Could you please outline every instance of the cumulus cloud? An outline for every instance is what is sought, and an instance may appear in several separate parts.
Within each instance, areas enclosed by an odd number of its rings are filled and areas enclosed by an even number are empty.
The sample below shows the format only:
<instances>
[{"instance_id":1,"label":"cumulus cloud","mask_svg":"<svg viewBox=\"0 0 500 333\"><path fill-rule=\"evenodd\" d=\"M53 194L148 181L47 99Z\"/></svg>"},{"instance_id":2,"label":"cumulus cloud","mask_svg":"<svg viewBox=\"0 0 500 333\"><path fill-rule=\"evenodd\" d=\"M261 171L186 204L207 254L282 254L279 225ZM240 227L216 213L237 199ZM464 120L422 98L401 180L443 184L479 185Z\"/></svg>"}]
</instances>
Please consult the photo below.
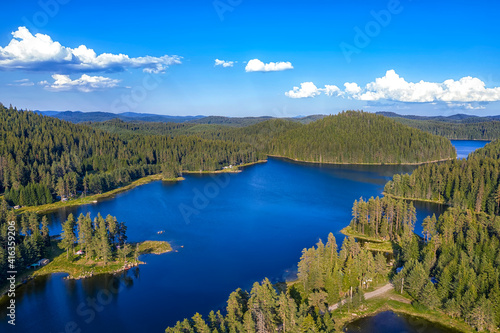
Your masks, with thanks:
<instances>
[{"instance_id":1,"label":"cumulus cloud","mask_svg":"<svg viewBox=\"0 0 500 333\"><path fill-rule=\"evenodd\" d=\"M340 88L334 85L325 85L325 88L323 89L319 89L319 91L324 91L326 95L331 96L339 96L343 95L343 93L340 89Z\"/></svg>"},{"instance_id":2,"label":"cumulus cloud","mask_svg":"<svg viewBox=\"0 0 500 333\"><path fill-rule=\"evenodd\" d=\"M291 98L311 98L319 95L323 92L329 96L334 96L332 95L338 96L342 94L341 90L337 86L333 85L326 85L325 88L319 88L312 82L305 82L301 83L301 87L295 87L291 90L285 93L285 95Z\"/></svg>"},{"instance_id":3,"label":"cumulus cloud","mask_svg":"<svg viewBox=\"0 0 500 333\"><path fill-rule=\"evenodd\" d=\"M346 82L344 85L345 89L345 92L348 94L358 94L361 90L361 89L357 84L353 82L353 83Z\"/></svg>"},{"instance_id":4,"label":"cumulus cloud","mask_svg":"<svg viewBox=\"0 0 500 333\"><path fill-rule=\"evenodd\" d=\"M72 80L69 75L54 74L52 77L55 80L52 84L47 81L42 81L38 83L44 87L44 88L50 91L56 92L73 90L77 90L83 92L89 92L100 89L112 88L117 86L119 80L117 80L101 76L90 76L84 73L79 79Z\"/></svg>"},{"instance_id":5,"label":"cumulus cloud","mask_svg":"<svg viewBox=\"0 0 500 333\"><path fill-rule=\"evenodd\" d=\"M70 73L73 72L113 72L122 71L128 68L142 68L144 72L153 73L158 73L163 72L171 65L180 64L182 59L178 56L173 56L165 55L161 57L148 56L132 58L124 54L118 54L104 53L97 55L94 50L82 45L76 48L65 47L47 35L38 33L34 35L25 27L19 27L18 30L12 33L13 38L6 47L0 47L0 70L13 70L17 69L37 71L54 71Z\"/></svg>"},{"instance_id":6,"label":"cumulus cloud","mask_svg":"<svg viewBox=\"0 0 500 333\"><path fill-rule=\"evenodd\" d=\"M321 93L314 83L312 82L303 82L305 83L301 83L301 87L295 87L291 90L285 93L285 95L291 98L309 98L314 97L320 94Z\"/></svg>"},{"instance_id":7,"label":"cumulus cloud","mask_svg":"<svg viewBox=\"0 0 500 333\"><path fill-rule=\"evenodd\" d=\"M221 66L225 68L229 67L233 67L235 62L236 61L227 61L223 60L215 59L215 65L213 66Z\"/></svg>"},{"instance_id":8,"label":"cumulus cloud","mask_svg":"<svg viewBox=\"0 0 500 333\"><path fill-rule=\"evenodd\" d=\"M500 87L491 88L487 88L484 82L477 78L469 77L464 77L457 81L450 79L441 83L421 81L417 82L407 82L404 78L399 76L394 70L388 70L384 76L369 83L362 89L357 83L353 83L346 82L344 91L336 90L331 90L327 84L324 89L319 89L311 82L304 83L310 90L313 85L316 89L316 93L312 94L300 93L302 89L296 87L292 90L284 94L292 98L297 98L314 97L319 95L323 92L330 96L333 94L347 98L365 101L373 101L386 100L399 102L426 103L444 102L449 104L454 103L460 103L465 107L470 105L462 103L500 101Z\"/></svg>"},{"instance_id":9,"label":"cumulus cloud","mask_svg":"<svg viewBox=\"0 0 500 333\"><path fill-rule=\"evenodd\" d=\"M265 72L282 71L286 70L293 69L292 63L288 62L276 62L264 63L258 59L252 59L247 63L246 68L245 67L246 72Z\"/></svg>"}]
</instances>

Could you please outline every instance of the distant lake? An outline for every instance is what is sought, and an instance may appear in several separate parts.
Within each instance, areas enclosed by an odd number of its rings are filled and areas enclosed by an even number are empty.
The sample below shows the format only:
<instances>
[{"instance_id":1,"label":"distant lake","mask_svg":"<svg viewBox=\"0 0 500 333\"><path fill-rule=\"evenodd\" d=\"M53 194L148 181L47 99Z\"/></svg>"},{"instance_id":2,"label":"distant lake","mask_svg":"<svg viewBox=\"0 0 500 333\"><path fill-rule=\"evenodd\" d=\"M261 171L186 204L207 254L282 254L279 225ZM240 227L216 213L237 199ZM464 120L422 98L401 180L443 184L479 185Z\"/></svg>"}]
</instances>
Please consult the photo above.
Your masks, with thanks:
<instances>
[{"instance_id":1,"label":"distant lake","mask_svg":"<svg viewBox=\"0 0 500 333\"><path fill-rule=\"evenodd\" d=\"M483 148L486 144L490 142L491 141L479 141L459 140L451 140L452 143L455 147L457 151L457 158L461 159L463 158L467 158L469 154L470 153L480 148Z\"/></svg>"},{"instance_id":2,"label":"distant lake","mask_svg":"<svg viewBox=\"0 0 500 333\"><path fill-rule=\"evenodd\" d=\"M416 166L340 166L297 163L270 158L267 163L248 167L242 173L198 176L189 174L183 182L171 183L158 181L138 187L92 205L61 209L49 216L51 233L60 233L60 223L70 214L91 213L94 218L99 211L103 216L110 214L127 223L129 241L168 240L176 251L161 256L147 255L142 258L147 264L119 275L104 275L82 280L67 280L60 274L35 279L17 289L17 331L64 332L66 325L79 327L82 332L162 332L167 327L198 312L205 315L211 310L223 309L229 293L238 288L250 289L253 282L269 277L274 283L293 276L303 248L312 247L320 238L326 240L329 232L334 232L339 245L344 237L338 232L350 222L353 200L380 195L386 182L396 173L412 172ZM438 204L417 203L418 220L422 221L425 216L443 211ZM11 328L6 322L5 301L0 304L0 331L4 332ZM98 302L93 309L87 302L94 299ZM416 232L421 234L421 226L417 225Z\"/></svg>"},{"instance_id":3,"label":"distant lake","mask_svg":"<svg viewBox=\"0 0 500 333\"><path fill-rule=\"evenodd\" d=\"M344 332L351 333L399 333L403 332L410 333L418 333L422 332L429 333L459 333L460 331L444 327L426 320L402 314L396 314L390 311L386 311L373 316L360 319L348 324Z\"/></svg>"}]
</instances>

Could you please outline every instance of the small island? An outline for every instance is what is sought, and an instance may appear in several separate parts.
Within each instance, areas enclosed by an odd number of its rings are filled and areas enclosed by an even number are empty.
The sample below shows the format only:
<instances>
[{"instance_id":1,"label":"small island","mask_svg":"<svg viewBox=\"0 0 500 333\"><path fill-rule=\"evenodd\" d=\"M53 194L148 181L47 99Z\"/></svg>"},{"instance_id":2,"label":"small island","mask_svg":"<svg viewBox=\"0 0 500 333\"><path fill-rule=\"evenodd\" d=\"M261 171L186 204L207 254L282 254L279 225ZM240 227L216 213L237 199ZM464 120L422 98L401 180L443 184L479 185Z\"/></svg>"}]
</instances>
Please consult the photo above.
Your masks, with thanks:
<instances>
[{"instance_id":1,"label":"small island","mask_svg":"<svg viewBox=\"0 0 500 333\"><path fill-rule=\"evenodd\" d=\"M115 256L106 264L101 260L94 258L86 259L85 254L80 249L71 255L67 256L66 252L60 248L60 242L57 243L50 247L49 257L50 263L35 271L32 275L33 277L46 275L56 273L68 273L68 279L78 279L85 278L100 274L108 274L117 273L145 263L137 258L143 254L163 254L172 251L170 244L165 241L145 241L138 243L133 243L125 244L124 248L118 248Z\"/></svg>"}]
</instances>

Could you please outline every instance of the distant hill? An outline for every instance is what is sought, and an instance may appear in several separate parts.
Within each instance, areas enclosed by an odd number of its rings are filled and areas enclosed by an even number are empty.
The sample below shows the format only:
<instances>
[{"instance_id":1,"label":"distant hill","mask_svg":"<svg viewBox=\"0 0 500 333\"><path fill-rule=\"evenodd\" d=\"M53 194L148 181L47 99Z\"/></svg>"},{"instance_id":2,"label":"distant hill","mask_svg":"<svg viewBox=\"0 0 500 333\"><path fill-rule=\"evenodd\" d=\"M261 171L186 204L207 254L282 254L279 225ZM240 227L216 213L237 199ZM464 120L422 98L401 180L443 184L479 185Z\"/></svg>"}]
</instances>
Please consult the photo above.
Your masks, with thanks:
<instances>
[{"instance_id":1,"label":"distant hill","mask_svg":"<svg viewBox=\"0 0 500 333\"><path fill-rule=\"evenodd\" d=\"M428 120L446 122L465 123L469 123L491 121L500 121L500 115L492 116L486 116L482 117L473 115L462 114L458 114L449 116L428 116L406 115L402 115L392 112L381 111L383 112L376 112L376 114L391 118L401 118L415 120Z\"/></svg>"},{"instance_id":2,"label":"distant hill","mask_svg":"<svg viewBox=\"0 0 500 333\"><path fill-rule=\"evenodd\" d=\"M352 111L347 111L334 116L329 116L308 124L285 132L274 139L270 143L269 153L301 161L305 161L325 163L374 163L378 164L387 163L419 163L456 157L456 152L449 140L404 125L392 119L371 113Z\"/></svg>"},{"instance_id":3,"label":"distant hill","mask_svg":"<svg viewBox=\"0 0 500 333\"><path fill-rule=\"evenodd\" d=\"M210 116L192 120L188 123L199 124L222 125L236 127L244 127L254 125L266 121L273 119L280 119L287 120L300 123L305 124L312 122L325 117L325 115L311 115L309 116L305 116L289 118L277 118L269 116L253 117L232 117L214 116Z\"/></svg>"},{"instance_id":4,"label":"distant hill","mask_svg":"<svg viewBox=\"0 0 500 333\"><path fill-rule=\"evenodd\" d=\"M445 117L406 116L390 112L378 112L377 114L391 118L405 125L415 128L437 135L443 136L449 139L468 140L494 140L500 138L500 116L493 116L481 117L461 114Z\"/></svg>"},{"instance_id":5,"label":"distant hill","mask_svg":"<svg viewBox=\"0 0 500 333\"><path fill-rule=\"evenodd\" d=\"M175 123L205 124L216 125L223 125L233 127L244 127L249 126L272 119L278 119L270 116L252 117L235 117L213 116L204 116L200 115L194 116L176 116L162 115L143 113L128 112L116 114L115 113L95 111L96 112L68 111L42 111L36 110L35 113L56 118L74 123L104 122L109 120L118 119L127 122L161 122L166 123L170 122ZM326 115L312 115L308 116L302 116L290 118L281 118L303 124L305 124L322 118Z\"/></svg>"},{"instance_id":6,"label":"distant hill","mask_svg":"<svg viewBox=\"0 0 500 333\"><path fill-rule=\"evenodd\" d=\"M129 122L135 121L152 122L172 122L181 123L196 119L202 118L205 116L174 116L129 112L117 114L106 112L93 112L71 111L40 111L36 110L35 112L44 115L75 123L88 122L101 122L113 119L118 119Z\"/></svg>"}]
</instances>

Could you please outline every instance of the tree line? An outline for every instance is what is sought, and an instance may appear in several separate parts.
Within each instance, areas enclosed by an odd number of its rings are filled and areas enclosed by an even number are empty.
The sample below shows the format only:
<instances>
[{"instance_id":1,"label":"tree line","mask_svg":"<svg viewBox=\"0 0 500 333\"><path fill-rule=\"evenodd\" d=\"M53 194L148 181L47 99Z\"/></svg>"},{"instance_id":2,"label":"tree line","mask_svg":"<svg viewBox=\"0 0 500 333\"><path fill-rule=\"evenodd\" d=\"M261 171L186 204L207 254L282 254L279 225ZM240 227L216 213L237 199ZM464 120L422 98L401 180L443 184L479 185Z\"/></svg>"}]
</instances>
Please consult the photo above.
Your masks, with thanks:
<instances>
[{"instance_id":1,"label":"tree line","mask_svg":"<svg viewBox=\"0 0 500 333\"><path fill-rule=\"evenodd\" d=\"M7 271L14 270L21 273L27 270L29 266L47 255L51 240L49 234L48 221L46 216L40 218L36 213L29 213L20 215L16 215L9 207L5 200L1 200L0 205L0 281L5 282L7 277ZM9 222L14 222L15 235L14 239L9 240ZM9 247L15 248L15 259L9 262ZM16 269L9 269L9 264L13 264ZM11 240L15 244L9 244Z\"/></svg>"},{"instance_id":2,"label":"tree line","mask_svg":"<svg viewBox=\"0 0 500 333\"><path fill-rule=\"evenodd\" d=\"M173 137L158 135L134 135L126 138L82 125L78 125L34 113L0 105L0 174L0 193L6 191L6 198L11 205L37 205L51 202L49 191L52 197L58 196L62 197L73 196L82 193L97 193L121 186L132 180L148 175L163 173L168 176L176 176L184 170L194 171L201 170L215 171L225 166L256 161L259 157L257 150L248 144L217 140L208 140L193 136L183 136Z\"/></svg>"},{"instance_id":3,"label":"tree line","mask_svg":"<svg viewBox=\"0 0 500 333\"><path fill-rule=\"evenodd\" d=\"M354 201L352 212L353 217L350 224L351 228L355 231L366 235L372 237L380 238L384 240L399 240L404 233L409 234L413 232L416 221L416 210L413 203L402 200L396 200L389 197L375 198L372 197L366 201L361 198Z\"/></svg>"},{"instance_id":4,"label":"tree line","mask_svg":"<svg viewBox=\"0 0 500 333\"><path fill-rule=\"evenodd\" d=\"M500 215L500 141L497 140L469 155L468 159L453 160L438 164L430 164L419 166L412 174L396 175L385 185L385 192L391 195L412 199L436 200L453 206L496 215Z\"/></svg>"},{"instance_id":5,"label":"tree line","mask_svg":"<svg viewBox=\"0 0 500 333\"><path fill-rule=\"evenodd\" d=\"M99 214L92 220L89 213L86 215L81 214L75 222L74 214L69 214L66 221L62 225L61 243L60 244L61 248L65 249L68 257L71 250L71 252L77 247L84 252L87 260L91 258L103 262L105 265L112 260L114 256L118 255L118 251L126 257L131 250L126 242L127 238L126 233L127 228L124 222L118 222L116 218L110 215L104 218Z\"/></svg>"},{"instance_id":6,"label":"tree line","mask_svg":"<svg viewBox=\"0 0 500 333\"><path fill-rule=\"evenodd\" d=\"M385 277L388 271L385 257L380 253L375 255L362 247L352 238L345 238L339 253L335 237L330 232L326 245L320 240L315 247L303 250L301 259L298 265L298 283L292 287L278 290L266 279L261 283L255 283L250 293L239 289L235 291L229 296L224 314L212 311L206 319L198 313L191 318L180 321L174 326L166 329L166 333L195 332L241 333L246 332L335 332L334 321L327 309L329 305L344 299L343 308L355 308L360 305L363 299L361 290Z\"/></svg>"},{"instance_id":7,"label":"tree line","mask_svg":"<svg viewBox=\"0 0 500 333\"><path fill-rule=\"evenodd\" d=\"M298 122L285 119L272 119L248 126L239 128L219 125L203 124L193 124L129 123L118 120L114 120L101 123L90 123L92 127L132 137L135 133L176 136L185 135L195 135L201 138L250 145L256 149L262 158L268 155L277 155L299 160L329 163L415 163L450 158L455 156L454 148L448 140L401 124L389 118L364 112L354 111L347 111L334 116L328 116L305 125Z\"/></svg>"},{"instance_id":8,"label":"tree line","mask_svg":"<svg viewBox=\"0 0 500 333\"><path fill-rule=\"evenodd\" d=\"M438 121L434 120L418 120L395 117L393 119L407 126L413 127L429 133L447 138L451 140L494 140L500 137L500 121L486 121L462 123Z\"/></svg>"},{"instance_id":9,"label":"tree line","mask_svg":"<svg viewBox=\"0 0 500 333\"><path fill-rule=\"evenodd\" d=\"M274 139L270 145L269 153L295 159L323 163L397 163L416 163L451 158L456 156L455 150L449 140L406 126L386 117L365 112L347 111L334 116L329 116L296 129L288 131Z\"/></svg>"},{"instance_id":10,"label":"tree line","mask_svg":"<svg viewBox=\"0 0 500 333\"><path fill-rule=\"evenodd\" d=\"M393 278L397 289L402 288L418 302L431 309L440 309L453 318L463 318L473 327L479 331L494 331L500 324L500 217L454 208L450 208L438 218L427 218L425 225L426 240L419 242L417 247L401 247L400 263L405 267Z\"/></svg>"}]
</instances>

